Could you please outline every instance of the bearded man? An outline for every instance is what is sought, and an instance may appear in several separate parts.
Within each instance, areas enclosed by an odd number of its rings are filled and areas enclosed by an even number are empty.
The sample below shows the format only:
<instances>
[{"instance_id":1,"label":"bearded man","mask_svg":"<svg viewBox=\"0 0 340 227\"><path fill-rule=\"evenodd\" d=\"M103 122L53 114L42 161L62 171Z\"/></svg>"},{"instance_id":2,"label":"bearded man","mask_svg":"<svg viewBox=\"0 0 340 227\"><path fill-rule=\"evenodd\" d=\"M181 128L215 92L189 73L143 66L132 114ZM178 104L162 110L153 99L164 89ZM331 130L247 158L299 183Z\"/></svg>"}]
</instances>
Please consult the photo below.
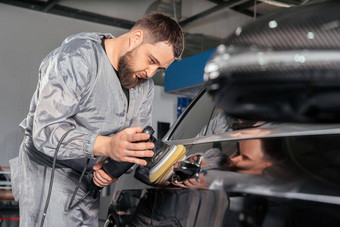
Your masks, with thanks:
<instances>
[{"instance_id":1,"label":"bearded man","mask_svg":"<svg viewBox=\"0 0 340 227\"><path fill-rule=\"evenodd\" d=\"M129 162L143 165L147 164L143 157L152 157L154 144L149 142L134 143L147 140L149 135L142 132L142 128L151 124L151 110L154 91L152 77L156 71L165 69L182 54L184 46L183 32L177 22L164 14L154 13L144 16L136 22L130 31L118 37L114 37L110 34L92 33L82 33L70 36L57 48L50 53L41 63L37 88L32 98L28 115L20 125L25 134L18 157L10 161L12 173L13 194L19 202L20 214L20 226L98 226L99 198L91 196L88 192L92 181L99 187L107 186L117 180L112 178L101 169L103 157L109 157L120 162Z\"/></svg>"}]
</instances>

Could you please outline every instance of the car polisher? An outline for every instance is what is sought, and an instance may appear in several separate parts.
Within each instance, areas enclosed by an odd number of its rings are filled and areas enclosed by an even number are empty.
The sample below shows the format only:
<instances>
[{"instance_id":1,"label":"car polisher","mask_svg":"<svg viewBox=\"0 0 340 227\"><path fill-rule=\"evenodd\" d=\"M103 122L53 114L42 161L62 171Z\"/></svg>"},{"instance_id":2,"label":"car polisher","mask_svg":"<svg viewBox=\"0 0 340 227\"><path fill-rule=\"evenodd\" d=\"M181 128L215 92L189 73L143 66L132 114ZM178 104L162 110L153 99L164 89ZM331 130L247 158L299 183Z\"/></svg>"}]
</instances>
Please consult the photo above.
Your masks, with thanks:
<instances>
[{"instance_id":1,"label":"car polisher","mask_svg":"<svg viewBox=\"0 0 340 227\"><path fill-rule=\"evenodd\" d=\"M144 159L148 162L146 166L144 166L143 179L142 181L148 183L159 183L170 178L171 177L172 169L173 164L184 159L186 151L185 147L182 145L168 145L160 140L158 140L153 136L154 130L151 126L148 126L143 129L142 133L148 133L151 137L146 141L140 141L143 142L153 142L155 146L152 150L154 153L153 157ZM129 170L134 164L127 162L118 162L110 158L109 158L104 161L102 169L113 178L119 178L123 174ZM141 178L135 177L139 180Z\"/></svg>"}]
</instances>

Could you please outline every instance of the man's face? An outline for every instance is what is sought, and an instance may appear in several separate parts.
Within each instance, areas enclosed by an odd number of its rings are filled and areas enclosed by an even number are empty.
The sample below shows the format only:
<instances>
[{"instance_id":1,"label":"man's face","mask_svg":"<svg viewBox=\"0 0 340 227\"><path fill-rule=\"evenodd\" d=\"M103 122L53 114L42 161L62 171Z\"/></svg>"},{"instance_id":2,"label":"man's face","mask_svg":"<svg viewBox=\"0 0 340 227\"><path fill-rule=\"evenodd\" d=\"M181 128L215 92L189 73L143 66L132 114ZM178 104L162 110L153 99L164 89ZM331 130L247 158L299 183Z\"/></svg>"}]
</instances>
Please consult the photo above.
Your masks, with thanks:
<instances>
[{"instance_id":1,"label":"man's face","mask_svg":"<svg viewBox=\"0 0 340 227\"><path fill-rule=\"evenodd\" d=\"M256 174L262 174L263 169L271 165L271 162L267 161L264 160L264 152L261 145L261 141L258 139L251 139L253 140L248 140L240 141L239 144L239 150L235 154L230 157L230 162L231 170L236 171L241 173Z\"/></svg>"},{"instance_id":2,"label":"man's face","mask_svg":"<svg viewBox=\"0 0 340 227\"><path fill-rule=\"evenodd\" d=\"M155 44L146 43L142 43L130 51L121 56L118 63L118 69L120 81L123 87L128 89L134 87L152 77L156 71L161 70L165 70L174 60L173 50L172 46L165 42L160 42Z\"/></svg>"}]
</instances>

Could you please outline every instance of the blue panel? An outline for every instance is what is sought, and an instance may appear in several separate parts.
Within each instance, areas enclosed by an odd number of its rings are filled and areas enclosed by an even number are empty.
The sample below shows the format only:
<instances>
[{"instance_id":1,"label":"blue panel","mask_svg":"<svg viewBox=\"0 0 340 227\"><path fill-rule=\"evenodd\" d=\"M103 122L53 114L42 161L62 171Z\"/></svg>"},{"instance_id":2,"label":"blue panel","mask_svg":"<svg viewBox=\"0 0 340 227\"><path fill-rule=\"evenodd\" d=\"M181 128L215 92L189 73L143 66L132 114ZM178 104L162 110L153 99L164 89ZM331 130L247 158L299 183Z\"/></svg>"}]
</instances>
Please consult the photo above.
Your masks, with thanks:
<instances>
[{"instance_id":1,"label":"blue panel","mask_svg":"<svg viewBox=\"0 0 340 227\"><path fill-rule=\"evenodd\" d=\"M204 68L206 63L210 58L212 54L217 49L215 48L208 51L192 56L183 59L175 62L170 65L165 72L164 87L165 91L168 92L179 89L182 89L186 87L189 87L203 83Z\"/></svg>"}]
</instances>

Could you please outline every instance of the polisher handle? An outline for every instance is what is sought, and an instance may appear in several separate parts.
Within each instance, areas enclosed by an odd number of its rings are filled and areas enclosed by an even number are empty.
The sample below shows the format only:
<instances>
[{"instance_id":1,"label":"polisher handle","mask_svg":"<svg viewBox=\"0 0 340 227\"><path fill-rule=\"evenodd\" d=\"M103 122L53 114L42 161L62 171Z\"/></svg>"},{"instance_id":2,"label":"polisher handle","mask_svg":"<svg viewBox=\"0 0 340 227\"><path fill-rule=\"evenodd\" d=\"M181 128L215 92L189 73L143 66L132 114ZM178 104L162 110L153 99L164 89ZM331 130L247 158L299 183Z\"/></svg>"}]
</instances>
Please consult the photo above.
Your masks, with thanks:
<instances>
[{"instance_id":1,"label":"polisher handle","mask_svg":"<svg viewBox=\"0 0 340 227\"><path fill-rule=\"evenodd\" d=\"M107 158L104 162L102 168L109 175L114 178L118 178L134 165L133 163L127 162L118 162L110 158ZM91 194L93 198L97 198L98 192L103 188L98 186L92 181L89 186L90 194ZM144 142L155 142L156 139L153 136L154 130L151 126L147 126L143 129L142 133L147 133L151 136L150 137L147 141ZM145 141L140 141L143 142Z\"/></svg>"},{"instance_id":2,"label":"polisher handle","mask_svg":"<svg viewBox=\"0 0 340 227\"><path fill-rule=\"evenodd\" d=\"M114 178L118 178L130 168L133 166L133 163L127 162L118 162L110 158L109 158L105 160L102 167L104 171L112 177Z\"/></svg>"},{"instance_id":3,"label":"polisher handle","mask_svg":"<svg viewBox=\"0 0 340 227\"><path fill-rule=\"evenodd\" d=\"M118 178L130 168L135 164L128 162L118 162L110 158L109 158L104 161L103 166L104 171L112 177L114 178ZM142 133L147 133L151 136L150 137L146 142L154 142L155 138L152 136L154 132L154 130L151 126L147 126L143 129Z\"/></svg>"}]
</instances>

